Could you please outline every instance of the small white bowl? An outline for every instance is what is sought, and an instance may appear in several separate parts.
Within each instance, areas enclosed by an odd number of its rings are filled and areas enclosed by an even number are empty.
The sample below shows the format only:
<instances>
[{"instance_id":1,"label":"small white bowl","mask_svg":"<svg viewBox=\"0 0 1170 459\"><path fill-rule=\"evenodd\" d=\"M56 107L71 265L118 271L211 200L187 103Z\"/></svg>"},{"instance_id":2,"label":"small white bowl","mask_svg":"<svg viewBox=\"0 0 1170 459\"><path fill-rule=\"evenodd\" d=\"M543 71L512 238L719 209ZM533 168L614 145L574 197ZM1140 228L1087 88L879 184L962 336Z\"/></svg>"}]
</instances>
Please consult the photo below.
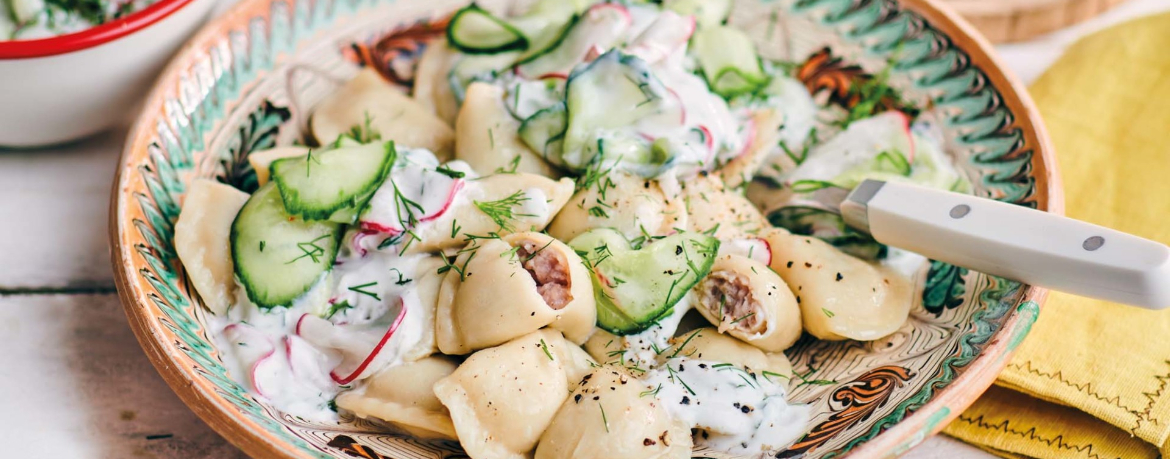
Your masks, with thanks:
<instances>
[{"instance_id":1,"label":"small white bowl","mask_svg":"<svg viewBox=\"0 0 1170 459\"><path fill-rule=\"evenodd\" d=\"M124 18L79 32L36 40L0 41L0 147L35 147L71 141L100 131L124 120L146 93L165 64L175 52L206 19L218 0L161 0Z\"/></svg>"}]
</instances>

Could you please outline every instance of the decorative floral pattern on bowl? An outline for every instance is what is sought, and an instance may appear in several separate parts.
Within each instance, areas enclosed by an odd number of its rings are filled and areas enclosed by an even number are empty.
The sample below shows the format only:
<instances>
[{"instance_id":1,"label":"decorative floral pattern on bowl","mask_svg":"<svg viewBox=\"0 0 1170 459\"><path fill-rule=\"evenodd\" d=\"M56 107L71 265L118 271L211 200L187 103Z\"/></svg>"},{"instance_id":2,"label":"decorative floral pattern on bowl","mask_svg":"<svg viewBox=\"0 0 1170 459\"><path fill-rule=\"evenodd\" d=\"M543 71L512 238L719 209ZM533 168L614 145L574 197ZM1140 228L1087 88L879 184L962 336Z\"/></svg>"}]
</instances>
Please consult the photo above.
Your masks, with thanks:
<instances>
[{"instance_id":1,"label":"decorative floral pattern on bowl","mask_svg":"<svg viewBox=\"0 0 1170 459\"><path fill-rule=\"evenodd\" d=\"M229 377L203 326L206 312L185 277L171 241L186 185L195 177L212 177L250 192L257 185L247 160L248 153L299 139L307 124L307 109L364 66L374 66L387 80L406 87L413 83L413 63L429 38L442 34L444 18L462 3L456 0L248 0L198 35L170 66L154 90L127 143L112 199L111 234L118 285L130 322L153 363L185 402L222 434L253 455L278 457L465 458L457 443L427 443L385 432L387 427L349 418L340 424L311 422L283 414L257 399ZM888 80L942 128L948 152L979 195L1055 212L1062 206L1049 145L1034 109L1016 84L998 69L984 42L968 35L971 29L925 0L771 0L740 1L730 21L762 40L761 51L773 58L807 62L801 77L807 86L836 92L853 77L879 71L892 59ZM881 340L867 343L803 340L788 352L800 379L791 397L813 404L815 413L804 436L777 457L883 457L912 447L959 413L987 387L1034 320L1045 295L1044 290L934 262L919 281L923 294L905 327ZM698 457L732 457L697 449Z\"/></svg>"}]
</instances>

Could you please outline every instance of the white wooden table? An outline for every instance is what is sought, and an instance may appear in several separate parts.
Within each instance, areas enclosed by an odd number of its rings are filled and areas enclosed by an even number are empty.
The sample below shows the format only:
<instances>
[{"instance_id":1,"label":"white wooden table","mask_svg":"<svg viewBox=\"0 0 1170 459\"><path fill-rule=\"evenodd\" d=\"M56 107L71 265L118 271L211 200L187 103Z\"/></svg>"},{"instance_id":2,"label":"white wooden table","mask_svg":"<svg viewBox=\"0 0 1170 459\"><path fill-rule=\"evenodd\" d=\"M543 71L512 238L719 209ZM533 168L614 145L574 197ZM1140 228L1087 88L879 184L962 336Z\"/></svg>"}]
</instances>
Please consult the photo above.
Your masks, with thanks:
<instances>
[{"instance_id":1,"label":"white wooden table","mask_svg":"<svg viewBox=\"0 0 1170 459\"><path fill-rule=\"evenodd\" d=\"M6 457L101 458L224 458L244 455L214 433L179 401L146 359L128 327L113 284L107 241L107 209L112 176L125 133L124 127L75 144L36 151L0 151L0 335L4 349L0 362L0 440ZM999 47L1008 65L1027 82L1034 80L1076 37L1121 20L1170 9L1170 0L1131 0L1096 20L1023 44ZM941 435L930 439L904 457L915 459L972 459L992 456Z\"/></svg>"}]
</instances>

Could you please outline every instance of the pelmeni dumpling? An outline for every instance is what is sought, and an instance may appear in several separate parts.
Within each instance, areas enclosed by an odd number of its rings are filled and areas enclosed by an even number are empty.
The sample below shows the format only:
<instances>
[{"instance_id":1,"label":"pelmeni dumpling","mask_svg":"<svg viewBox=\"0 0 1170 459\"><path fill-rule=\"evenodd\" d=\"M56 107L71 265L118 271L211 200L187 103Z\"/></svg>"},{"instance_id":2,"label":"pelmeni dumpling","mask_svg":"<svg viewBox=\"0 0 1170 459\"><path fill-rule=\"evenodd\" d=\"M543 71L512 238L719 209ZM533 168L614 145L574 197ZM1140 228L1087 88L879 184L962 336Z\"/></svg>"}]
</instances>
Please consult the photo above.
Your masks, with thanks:
<instances>
[{"instance_id":1,"label":"pelmeni dumpling","mask_svg":"<svg viewBox=\"0 0 1170 459\"><path fill-rule=\"evenodd\" d=\"M571 391L560 346L572 346L554 330L541 330L523 336L497 347L482 350L473 354L449 376L434 384L434 393L450 413L459 441L471 457L478 459L519 459L529 457L539 439Z\"/></svg>"},{"instance_id":2,"label":"pelmeni dumpling","mask_svg":"<svg viewBox=\"0 0 1170 459\"><path fill-rule=\"evenodd\" d=\"M698 311L721 331L727 333L765 351L778 352L790 347L801 335L801 310L793 293L781 278L766 265L741 255L725 254L716 259L709 274L692 289L698 297Z\"/></svg>"},{"instance_id":3,"label":"pelmeni dumpling","mask_svg":"<svg viewBox=\"0 0 1170 459\"><path fill-rule=\"evenodd\" d=\"M279 159L304 156L308 154L310 150L308 147L298 146L286 146L284 147L278 147L266 150L253 152L248 154L247 158L255 173L258 185L262 186L268 182L270 174L270 167L272 163Z\"/></svg>"},{"instance_id":4,"label":"pelmeni dumpling","mask_svg":"<svg viewBox=\"0 0 1170 459\"><path fill-rule=\"evenodd\" d=\"M420 105L427 108L445 122L450 125L454 125L459 108L458 103L447 79L452 64L458 60L460 54L449 46L443 37L429 42L420 57L416 68L412 96Z\"/></svg>"},{"instance_id":5,"label":"pelmeni dumpling","mask_svg":"<svg viewBox=\"0 0 1170 459\"><path fill-rule=\"evenodd\" d=\"M230 186L206 179L200 179L192 182L185 196L182 211L175 225L174 243L176 251L204 305L213 313L224 314L232 303L235 284L233 262L229 243L232 224L239 211L248 200L249 195Z\"/></svg>"},{"instance_id":6,"label":"pelmeni dumpling","mask_svg":"<svg viewBox=\"0 0 1170 459\"><path fill-rule=\"evenodd\" d=\"M456 122L455 158L467 162L476 172L489 173L499 170L530 173L553 177L556 172L541 156L531 150L519 137L520 122L509 113L503 102L505 91L496 85L474 81L468 88Z\"/></svg>"},{"instance_id":7,"label":"pelmeni dumpling","mask_svg":"<svg viewBox=\"0 0 1170 459\"><path fill-rule=\"evenodd\" d=\"M745 197L739 193L728 189L718 177L709 175L695 177L682 183L682 193L688 216L686 228L694 232L706 232L716 228L714 236L721 239L730 239L747 237L769 226L763 214Z\"/></svg>"},{"instance_id":8,"label":"pelmeni dumpling","mask_svg":"<svg viewBox=\"0 0 1170 459\"><path fill-rule=\"evenodd\" d=\"M367 125L384 140L392 140L402 147L424 148L435 153L440 160L447 160L453 149L454 133L451 127L426 108L386 81L372 67L363 70L336 92L320 102L314 110L310 120L310 127L316 140L321 144L327 144L336 140L341 134L350 132L354 128Z\"/></svg>"},{"instance_id":9,"label":"pelmeni dumpling","mask_svg":"<svg viewBox=\"0 0 1170 459\"><path fill-rule=\"evenodd\" d=\"M655 397L642 395L652 389L620 367L606 366L594 369L563 404L540 439L535 455L535 459L681 459L691 457L692 441L689 427L673 420L667 411Z\"/></svg>"},{"instance_id":10,"label":"pelmeni dumpling","mask_svg":"<svg viewBox=\"0 0 1170 459\"><path fill-rule=\"evenodd\" d=\"M432 356L417 361L387 368L370 377L364 385L352 391L343 392L336 397L337 407L354 412L358 417L379 419L395 425L413 436L424 439L456 439L456 432L447 409L441 404L434 392L435 383L453 373L459 365L453 359L443 356Z\"/></svg>"},{"instance_id":11,"label":"pelmeni dumpling","mask_svg":"<svg viewBox=\"0 0 1170 459\"><path fill-rule=\"evenodd\" d=\"M491 239L480 242L478 247L470 247L454 261L440 288L437 312L436 333L439 349L446 354L462 354L497 345L547 326L563 331L568 339L576 343L583 343L592 331L596 316L593 288L589 272L578 255L565 244L543 233L514 233L502 239Z\"/></svg>"},{"instance_id":12,"label":"pelmeni dumpling","mask_svg":"<svg viewBox=\"0 0 1170 459\"><path fill-rule=\"evenodd\" d=\"M581 234L595 228L610 227L631 239L647 234L654 236L673 234L676 228L687 228L687 216L681 199L672 198L663 191L658 181L645 179L615 170L603 175L583 189L576 192L549 226L548 232L557 239L568 241Z\"/></svg>"},{"instance_id":13,"label":"pelmeni dumpling","mask_svg":"<svg viewBox=\"0 0 1170 459\"><path fill-rule=\"evenodd\" d=\"M554 180L536 174L517 173L513 174L496 174L465 182L450 204L450 208L434 219L421 224L413 231L418 240L409 246L407 253L414 253L456 250L467 244L469 235L482 236L493 234L503 235L514 232L543 230L565 205L573 191L574 186L571 179ZM500 213L491 216L482 209L487 206L506 205L507 215Z\"/></svg>"},{"instance_id":14,"label":"pelmeni dumpling","mask_svg":"<svg viewBox=\"0 0 1170 459\"><path fill-rule=\"evenodd\" d=\"M786 356L781 352L767 353L740 340L718 332L716 328L706 327L681 334L671 339L669 349L659 355L659 363L664 364L667 359L674 357L684 357L695 360L726 363L757 372L769 372L769 379L774 375L782 379L790 378L792 374L792 365Z\"/></svg>"},{"instance_id":15,"label":"pelmeni dumpling","mask_svg":"<svg viewBox=\"0 0 1170 459\"><path fill-rule=\"evenodd\" d=\"M883 267L875 266L848 255L819 239L793 235L781 229L774 229L760 235L770 243L772 254L772 269L784 279L795 295L801 310L805 330L817 338L829 340L853 339L863 341L872 341L886 336L900 328L906 322L913 299L913 288L905 279Z\"/></svg>"}]
</instances>

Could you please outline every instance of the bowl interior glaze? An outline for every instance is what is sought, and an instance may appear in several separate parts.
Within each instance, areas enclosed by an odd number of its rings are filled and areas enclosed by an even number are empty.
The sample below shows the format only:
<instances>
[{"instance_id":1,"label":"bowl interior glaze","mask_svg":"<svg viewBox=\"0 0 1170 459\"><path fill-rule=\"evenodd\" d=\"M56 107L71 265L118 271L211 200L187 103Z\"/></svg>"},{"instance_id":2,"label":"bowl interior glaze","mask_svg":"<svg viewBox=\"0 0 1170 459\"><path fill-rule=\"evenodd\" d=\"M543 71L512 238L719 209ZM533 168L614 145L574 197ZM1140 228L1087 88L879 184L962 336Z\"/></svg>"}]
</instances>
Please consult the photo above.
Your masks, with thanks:
<instances>
[{"instance_id":1,"label":"bowl interior glaze","mask_svg":"<svg viewBox=\"0 0 1170 459\"><path fill-rule=\"evenodd\" d=\"M466 457L455 443L426 443L392 434L362 419L337 425L314 423L283 415L250 394L228 376L204 326L205 311L184 275L172 243L173 225L179 214L187 182L209 176L249 191L257 185L246 156L251 152L301 139L311 106L364 66L374 66L389 80L407 87L413 82L412 64L428 39L441 35L443 19L464 2L456 0L246 0L224 17L206 27L171 64L157 84L127 143L111 203L112 256L119 288L130 323L155 366L185 402L218 431L254 457L348 457L361 452L396 458ZM799 61L828 48L824 71L878 72L890 62L890 81L942 128L947 150L980 196L1056 212L1063 210L1050 146L1034 108L1019 85L1004 73L971 28L926 0L806 0L792 1L740 0L731 20L758 38L767 57ZM918 279L924 293L911 310L911 320L895 334L871 343L802 340L788 352L801 379L791 396L815 407L806 435L777 457L882 457L903 451L942 427L984 391L1034 321L1046 294L1042 289L933 262ZM734 457L697 449L696 457Z\"/></svg>"}]
</instances>

